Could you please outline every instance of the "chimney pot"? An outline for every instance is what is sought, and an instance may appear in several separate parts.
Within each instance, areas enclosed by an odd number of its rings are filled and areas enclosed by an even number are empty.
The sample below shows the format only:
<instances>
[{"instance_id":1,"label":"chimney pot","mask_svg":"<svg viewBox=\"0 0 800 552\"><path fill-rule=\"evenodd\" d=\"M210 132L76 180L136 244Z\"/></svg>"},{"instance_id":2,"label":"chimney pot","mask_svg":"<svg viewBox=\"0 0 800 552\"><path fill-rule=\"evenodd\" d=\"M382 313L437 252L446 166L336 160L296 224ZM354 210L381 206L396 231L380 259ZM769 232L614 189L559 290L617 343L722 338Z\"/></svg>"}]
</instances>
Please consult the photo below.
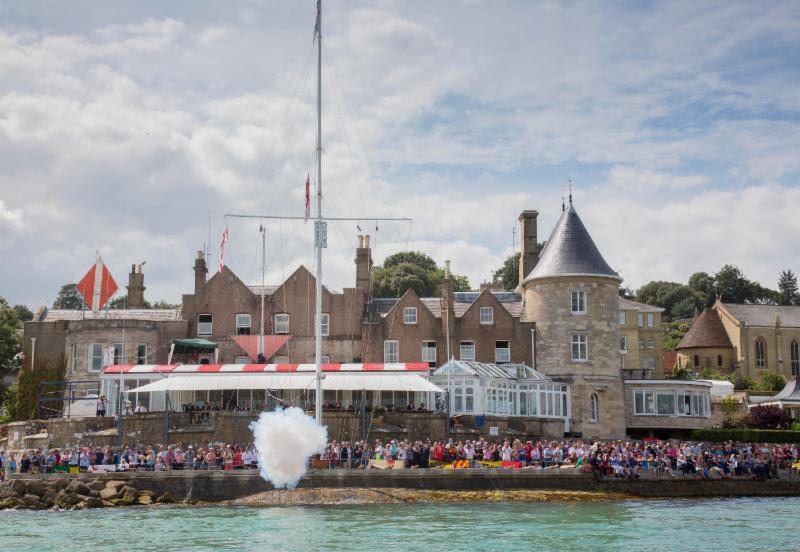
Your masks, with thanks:
<instances>
[{"instance_id":1,"label":"chimney pot","mask_svg":"<svg viewBox=\"0 0 800 552\"><path fill-rule=\"evenodd\" d=\"M359 248L363 248L364 246L364 236L360 234L359 234L357 238L357 247Z\"/></svg>"},{"instance_id":2,"label":"chimney pot","mask_svg":"<svg viewBox=\"0 0 800 552\"><path fill-rule=\"evenodd\" d=\"M450 260L446 260L444 261L445 267L445 278L450 278L451 272L451 262Z\"/></svg>"},{"instance_id":3,"label":"chimney pot","mask_svg":"<svg viewBox=\"0 0 800 552\"><path fill-rule=\"evenodd\" d=\"M365 235L364 238L364 247L366 248L370 248L370 237L369 235Z\"/></svg>"}]
</instances>

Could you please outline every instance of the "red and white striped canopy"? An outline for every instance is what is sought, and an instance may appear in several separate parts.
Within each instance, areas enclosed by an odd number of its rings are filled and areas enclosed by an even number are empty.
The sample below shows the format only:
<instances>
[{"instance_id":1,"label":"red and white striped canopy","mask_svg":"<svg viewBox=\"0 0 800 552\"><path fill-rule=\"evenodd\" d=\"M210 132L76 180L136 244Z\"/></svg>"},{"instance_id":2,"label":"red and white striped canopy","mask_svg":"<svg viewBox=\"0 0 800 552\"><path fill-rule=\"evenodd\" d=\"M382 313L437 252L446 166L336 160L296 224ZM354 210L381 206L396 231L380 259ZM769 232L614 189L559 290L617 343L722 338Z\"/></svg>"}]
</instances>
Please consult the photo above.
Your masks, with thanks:
<instances>
[{"instance_id":1,"label":"red and white striped canopy","mask_svg":"<svg viewBox=\"0 0 800 552\"><path fill-rule=\"evenodd\" d=\"M104 374L170 373L193 374L267 372L315 372L315 364L179 364L177 365L111 365L104 370ZM430 369L427 363L422 362L418 363L404 363L322 364L321 369L325 372L426 372Z\"/></svg>"}]
</instances>

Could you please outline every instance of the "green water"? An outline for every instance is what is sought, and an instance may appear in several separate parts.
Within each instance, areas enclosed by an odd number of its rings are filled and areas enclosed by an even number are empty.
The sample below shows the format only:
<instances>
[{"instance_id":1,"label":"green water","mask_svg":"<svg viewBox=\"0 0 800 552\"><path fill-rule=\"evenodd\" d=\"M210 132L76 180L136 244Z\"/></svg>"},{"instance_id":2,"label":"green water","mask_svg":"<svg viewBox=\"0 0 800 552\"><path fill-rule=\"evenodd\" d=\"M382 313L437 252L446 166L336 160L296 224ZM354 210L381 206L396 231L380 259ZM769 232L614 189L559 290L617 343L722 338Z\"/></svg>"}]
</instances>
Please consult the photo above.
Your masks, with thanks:
<instances>
[{"instance_id":1,"label":"green water","mask_svg":"<svg viewBox=\"0 0 800 552\"><path fill-rule=\"evenodd\" d=\"M611 550L800 550L799 498L628 501L595 503L497 503L253 508L237 507L184 508L180 507L114 509L65 512L0 511L0 549L20 551L157 550L201 551L244 550L330 551L379 550L447 551Z\"/></svg>"}]
</instances>

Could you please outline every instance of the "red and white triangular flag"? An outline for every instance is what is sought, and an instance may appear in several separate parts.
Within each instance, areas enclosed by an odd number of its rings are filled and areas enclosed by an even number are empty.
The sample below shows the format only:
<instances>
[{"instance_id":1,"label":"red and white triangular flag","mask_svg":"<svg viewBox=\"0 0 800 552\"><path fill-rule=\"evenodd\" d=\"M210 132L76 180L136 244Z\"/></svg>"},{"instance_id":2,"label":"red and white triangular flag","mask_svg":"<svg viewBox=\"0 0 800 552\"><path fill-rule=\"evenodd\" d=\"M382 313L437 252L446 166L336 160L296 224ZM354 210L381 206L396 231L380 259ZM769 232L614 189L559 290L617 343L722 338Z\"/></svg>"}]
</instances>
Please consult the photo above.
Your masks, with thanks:
<instances>
[{"instance_id":1,"label":"red and white triangular flag","mask_svg":"<svg viewBox=\"0 0 800 552\"><path fill-rule=\"evenodd\" d=\"M99 257L95 264L78 283L76 287L82 296L86 305L93 311L97 311L101 309L119 288L102 260Z\"/></svg>"}]
</instances>

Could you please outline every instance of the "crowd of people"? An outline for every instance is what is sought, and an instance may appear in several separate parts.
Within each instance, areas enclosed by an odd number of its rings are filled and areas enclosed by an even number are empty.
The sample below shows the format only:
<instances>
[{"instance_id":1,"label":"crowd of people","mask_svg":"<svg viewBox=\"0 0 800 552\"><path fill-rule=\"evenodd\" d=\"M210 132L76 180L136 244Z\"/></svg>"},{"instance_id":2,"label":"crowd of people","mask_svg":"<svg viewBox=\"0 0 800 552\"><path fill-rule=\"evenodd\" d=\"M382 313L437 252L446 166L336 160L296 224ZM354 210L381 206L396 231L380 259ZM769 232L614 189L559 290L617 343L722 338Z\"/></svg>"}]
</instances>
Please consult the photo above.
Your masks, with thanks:
<instances>
[{"instance_id":1,"label":"crowd of people","mask_svg":"<svg viewBox=\"0 0 800 552\"><path fill-rule=\"evenodd\" d=\"M711 478L747 477L761 480L778 477L781 470L799 471L800 467L800 452L797 445L683 442L673 441L600 441L578 440L543 441L492 441L481 438L476 440L456 441L405 440L347 441L331 441L319 457L315 467L362 469L396 464L408 468L451 466L462 468L497 467L548 469L572 468L601 477L639 478L644 474L667 477L692 476ZM201 446L179 444L117 448L111 447L77 447L68 449L36 450L20 453L0 453L0 479L11 473L37 473L100 470L130 471L254 469L258 467L258 452L252 443L239 445L211 443Z\"/></svg>"}]
</instances>

